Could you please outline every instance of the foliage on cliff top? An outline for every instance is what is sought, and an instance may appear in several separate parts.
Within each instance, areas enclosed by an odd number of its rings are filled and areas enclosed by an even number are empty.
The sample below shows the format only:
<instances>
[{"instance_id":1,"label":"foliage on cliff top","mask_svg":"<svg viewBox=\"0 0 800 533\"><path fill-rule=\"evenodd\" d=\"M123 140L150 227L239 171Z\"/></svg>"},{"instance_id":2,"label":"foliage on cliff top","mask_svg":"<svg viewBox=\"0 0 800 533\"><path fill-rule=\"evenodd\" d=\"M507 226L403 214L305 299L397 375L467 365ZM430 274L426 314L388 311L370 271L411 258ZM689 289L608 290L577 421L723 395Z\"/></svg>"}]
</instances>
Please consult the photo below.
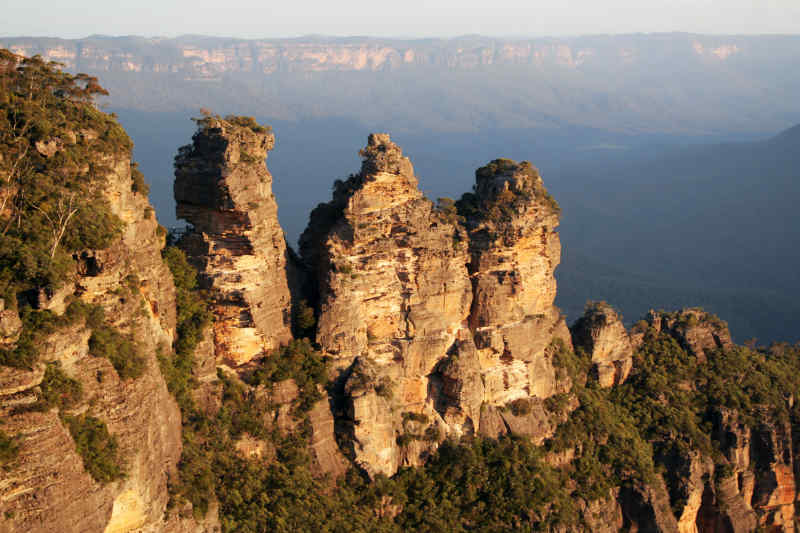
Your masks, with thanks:
<instances>
[{"instance_id":1,"label":"foliage on cliff top","mask_svg":"<svg viewBox=\"0 0 800 533\"><path fill-rule=\"evenodd\" d=\"M201 111L202 117L192 119L198 126L198 131L201 132L213 128L219 127L221 123L227 123L227 125L245 128L257 134L266 134L272 132L272 127L268 125L260 125L253 116L249 116L227 115L224 117L214 113L204 107Z\"/></svg>"},{"instance_id":2,"label":"foliage on cliff top","mask_svg":"<svg viewBox=\"0 0 800 533\"><path fill-rule=\"evenodd\" d=\"M72 75L60 71L56 63L46 62L41 57L23 58L0 49L0 192L0 293L44 286L60 286L71 267L71 253L84 248L106 248L119 233L122 223L112 212L102 193L112 156L125 158L133 145L114 117L100 112L91 102L96 94L107 94L94 78L84 74Z\"/></svg>"},{"instance_id":3,"label":"foliage on cliff top","mask_svg":"<svg viewBox=\"0 0 800 533\"><path fill-rule=\"evenodd\" d=\"M608 390L599 390L593 387L594 383L586 383L585 377L589 366L589 358L581 352L574 353L559 339L555 339L548 349L555 365L566 370L573 382L573 392L579 400L579 406L557 430L555 434L546 444L547 449L555 453L575 452L575 456L568 467L569 477L578 484L576 494L588 500L599 499L608 494L609 489L630 481L649 482L654 474L653 454L651 446L639 432L637 419L623 407L610 400Z\"/></svg>"},{"instance_id":4,"label":"foliage on cliff top","mask_svg":"<svg viewBox=\"0 0 800 533\"><path fill-rule=\"evenodd\" d=\"M528 161L516 162L509 159L499 158L476 170L476 181L472 192L464 193L456 203L458 214L474 225L484 220L500 225L506 225L532 206L542 207L559 215L560 207L544 186L537 169Z\"/></svg>"}]
</instances>

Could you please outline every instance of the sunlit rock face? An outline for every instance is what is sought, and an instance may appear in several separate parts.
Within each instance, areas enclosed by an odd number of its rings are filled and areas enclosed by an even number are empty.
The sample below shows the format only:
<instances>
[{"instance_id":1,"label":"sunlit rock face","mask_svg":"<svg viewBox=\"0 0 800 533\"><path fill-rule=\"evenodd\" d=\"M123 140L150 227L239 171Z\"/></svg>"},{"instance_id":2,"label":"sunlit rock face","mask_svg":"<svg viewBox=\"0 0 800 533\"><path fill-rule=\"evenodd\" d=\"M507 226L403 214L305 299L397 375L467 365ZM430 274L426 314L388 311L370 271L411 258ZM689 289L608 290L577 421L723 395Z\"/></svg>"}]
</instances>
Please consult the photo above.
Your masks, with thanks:
<instances>
[{"instance_id":1,"label":"sunlit rock face","mask_svg":"<svg viewBox=\"0 0 800 533\"><path fill-rule=\"evenodd\" d=\"M519 433L541 440L555 429L541 403L546 397L569 390L569 381L554 368L547 349L554 337L570 343L569 332L553 303L555 292L554 270L559 261L558 210L530 165L490 176L479 173L473 212L465 218L451 201L436 206L422 195L410 161L386 134L372 134L362 152L361 172L335 184L332 202L317 206L301 239L301 254L316 283L318 317L317 340L341 373L348 405L345 428L352 445L352 458L369 472L390 474L403 464L419 464L446 435ZM509 218L492 218L492 206L507 199L503 191L518 191L521 198ZM504 407L514 400L526 404L516 415Z\"/></svg>"},{"instance_id":2,"label":"sunlit rock face","mask_svg":"<svg viewBox=\"0 0 800 533\"><path fill-rule=\"evenodd\" d=\"M38 299L41 307L61 314L68 298L102 306L107 322L136 339L146 367L140 377L121 379L108 359L91 355L89 345L91 330L82 320L49 334L40 344L38 361L31 370L0 367L0 416L4 432L20 438L20 455L0 473L0 500L5 517L0 530L9 532L92 531L160 531L168 499L167 481L181 456L181 417L161 375L156 355L160 347L172 343L175 326L175 293L171 273L160 257L165 242L146 196L132 192L130 152L99 156L103 158L105 193L112 210L125 224L121 237L105 250L86 250L76 255L76 269L57 293ZM97 483L88 473L61 416L85 413L102 420L117 440L127 476L112 483ZM40 398L42 380L48 363L57 363L65 374L80 383L83 393L79 403L63 413L55 408L42 411L28 409ZM13 345L20 330L16 312L0 306L0 345ZM176 519L173 524L194 532L196 524Z\"/></svg>"},{"instance_id":3,"label":"sunlit rock face","mask_svg":"<svg viewBox=\"0 0 800 533\"><path fill-rule=\"evenodd\" d=\"M571 346L570 336L563 318L553 303L557 292L554 272L560 261L561 245L556 229L559 223L560 209L545 189L538 171L527 162L517 164L510 160L498 159L477 170L474 192L461 199L459 210L464 215L469 234L470 263L469 269L473 287L473 301L469 318L470 328L473 332L483 379L486 385L485 400L489 405L502 405L516 399L530 396L541 399L569 390L569 384L557 376L547 349L554 337Z\"/></svg>"},{"instance_id":4,"label":"sunlit rock face","mask_svg":"<svg viewBox=\"0 0 800 533\"><path fill-rule=\"evenodd\" d=\"M572 338L576 348L582 348L592 361L592 371L600 386L605 388L623 383L632 369L633 346L629 336L616 311L604 302L594 302L586 308L584 314L571 328Z\"/></svg>"},{"instance_id":5,"label":"sunlit rock face","mask_svg":"<svg viewBox=\"0 0 800 533\"><path fill-rule=\"evenodd\" d=\"M242 125L217 118L208 117L200 126L191 145L182 147L175 159L177 216L191 223L192 229L179 241L190 260L198 267L201 281L211 292L214 316L214 340L217 357L235 365L243 364L291 339L290 320L291 301L287 277L287 253L284 235L277 218L277 206L272 190L272 178L264 162L275 141L272 132L258 126Z\"/></svg>"},{"instance_id":6,"label":"sunlit rock face","mask_svg":"<svg viewBox=\"0 0 800 533\"><path fill-rule=\"evenodd\" d=\"M369 471L392 473L404 462L416 462L417 457L408 457L395 440L402 431L403 412L427 417L431 424L444 424L434 407L435 394L429 376L454 344L460 331L465 329L471 301L471 287L466 265L468 259L465 232L445 218L419 190L412 164L386 134L373 134L361 153L364 159L360 173L336 184L333 201L317 207L301 240L302 257L314 268L318 280L319 314L317 341L333 359L336 367L350 373L346 389L351 404L356 460ZM426 442L435 444L432 429Z\"/></svg>"}]
</instances>

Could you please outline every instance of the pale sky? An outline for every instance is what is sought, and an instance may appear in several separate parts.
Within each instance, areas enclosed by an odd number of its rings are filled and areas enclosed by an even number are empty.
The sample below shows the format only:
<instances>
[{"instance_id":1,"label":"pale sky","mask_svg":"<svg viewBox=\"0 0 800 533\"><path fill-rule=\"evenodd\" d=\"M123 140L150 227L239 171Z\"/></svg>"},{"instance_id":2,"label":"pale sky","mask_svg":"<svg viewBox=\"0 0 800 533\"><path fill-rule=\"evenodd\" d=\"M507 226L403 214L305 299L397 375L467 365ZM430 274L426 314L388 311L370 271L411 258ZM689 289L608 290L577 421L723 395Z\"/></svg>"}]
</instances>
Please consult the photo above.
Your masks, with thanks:
<instances>
[{"instance_id":1,"label":"pale sky","mask_svg":"<svg viewBox=\"0 0 800 533\"><path fill-rule=\"evenodd\" d=\"M173 36L189 33L250 38L281 37L315 34L425 37L430 36L447 37L468 34L496 36L552 36L585 34L680 31L717 34L800 33L800 0L399 0L56 0L0 0L0 36L47 36L75 38L96 34L118 35Z\"/></svg>"}]
</instances>

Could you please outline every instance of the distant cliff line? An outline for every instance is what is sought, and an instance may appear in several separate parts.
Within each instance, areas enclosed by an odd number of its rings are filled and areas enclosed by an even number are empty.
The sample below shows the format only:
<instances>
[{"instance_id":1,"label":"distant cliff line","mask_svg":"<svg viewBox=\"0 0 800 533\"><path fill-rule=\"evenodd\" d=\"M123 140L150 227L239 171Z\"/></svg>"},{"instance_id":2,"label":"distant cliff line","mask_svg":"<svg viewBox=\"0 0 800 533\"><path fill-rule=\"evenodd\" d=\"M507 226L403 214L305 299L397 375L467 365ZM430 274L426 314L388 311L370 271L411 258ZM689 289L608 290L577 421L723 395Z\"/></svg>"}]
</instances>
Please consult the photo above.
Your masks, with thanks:
<instances>
[{"instance_id":1,"label":"distant cliff line","mask_svg":"<svg viewBox=\"0 0 800 533\"><path fill-rule=\"evenodd\" d=\"M18 54L29 56L39 54L47 59L63 63L67 70L89 70L95 72L131 72L182 73L197 78L208 78L227 73L273 74L282 72L377 71L428 66L456 70L466 70L495 65L542 67L555 66L571 69L582 67L635 64L647 61L647 57L667 53L695 61L717 63L743 57L757 59L764 56L796 55L800 48L800 36L716 36L679 33L658 34L608 35L554 38L511 39L469 36L446 39L407 39L314 36L278 39L244 39L195 36L164 38L90 36L82 39L68 39L37 37L0 37L0 45Z\"/></svg>"}]
</instances>

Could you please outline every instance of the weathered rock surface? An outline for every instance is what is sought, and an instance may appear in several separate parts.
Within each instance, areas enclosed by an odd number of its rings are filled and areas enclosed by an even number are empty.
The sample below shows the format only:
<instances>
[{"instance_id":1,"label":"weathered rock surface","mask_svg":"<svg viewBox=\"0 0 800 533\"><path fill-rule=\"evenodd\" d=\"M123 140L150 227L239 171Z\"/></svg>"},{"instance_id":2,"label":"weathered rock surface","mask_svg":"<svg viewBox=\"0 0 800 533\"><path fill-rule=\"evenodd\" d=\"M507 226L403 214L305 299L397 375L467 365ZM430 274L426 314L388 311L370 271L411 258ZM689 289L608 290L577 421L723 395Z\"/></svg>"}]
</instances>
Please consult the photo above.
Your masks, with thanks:
<instances>
[{"instance_id":1,"label":"weathered rock surface","mask_svg":"<svg viewBox=\"0 0 800 533\"><path fill-rule=\"evenodd\" d=\"M22 328L22 324L18 314L14 309L6 309L5 300L0 298L0 347L13 345L18 339Z\"/></svg>"},{"instance_id":2,"label":"weathered rock surface","mask_svg":"<svg viewBox=\"0 0 800 533\"><path fill-rule=\"evenodd\" d=\"M333 201L317 208L301 241L301 250L308 265L314 265L319 283L319 316L317 340L339 368L344 369L359 361L346 384L346 392L352 401L351 411L355 430L355 460L372 472L392 473L400 466L401 454L396 439L400 430L400 414L404 412L424 413L432 419L436 418L428 377L465 327L471 301L471 287L466 267L467 251L464 231L446 220L419 191L411 163L386 134L374 134L362 152L364 159L361 172L336 185Z\"/></svg>"},{"instance_id":3,"label":"weathered rock surface","mask_svg":"<svg viewBox=\"0 0 800 533\"><path fill-rule=\"evenodd\" d=\"M168 392L156 360L157 346L171 343L175 326L175 296L170 273L160 256L164 241L146 198L131 191L130 154L124 153L105 157L104 166L108 167L106 194L113 211L125 224L122 236L107 250L89 250L75 256L78 267L74 277L58 292L90 303L102 305L107 320L122 332L130 332L137 341L147 366L142 376L122 381L108 360L90 355L88 343L90 330L81 322L55 332L41 343L39 360L31 371L0 368L0 404L6 433L21 437L20 455L4 470L0 484L0 509L8 518L1 523L4 532L161 530L167 501L167 475L173 471L181 453L181 421L178 408ZM37 400L45 363L58 361L66 374L82 383L82 402L70 412L86 412L104 421L112 435L116 436L127 476L107 484L96 483L85 470L67 427L62 423L57 409L41 412L19 409ZM187 522L187 527L194 528L196 524Z\"/></svg>"},{"instance_id":4,"label":"weathered rock surface","mask_svg":"<svg viewBox=\"0 0 800 533\"><path fill-rule=\"evenodd\" d=\"M473 300L469 318L470 328L473 332L485 388L485 401L491 405L503 405L518 398L534 397L545 398L570 389L569 380L559 379L547 353L547 348L555 338L571 345L569 332L559 311L553 304L556 291L554 272L560 261L560 241L555 229L559 223L559 209L545 189L538 171L526 162L517 164L509 160L496 160L476 171L476 191L461 200L466 225L469 230L470 274L473 286Z\"/></svg>"},{"instance_id":5,"label":"weathered rock surface","mask_svg":"<svg viewBox=\"0 0 800 533\"><path fill-rule=\"evenodd\" d=\"M727 324L718 318L700 309L690 308L671 313L662 313L650 310L646 318L646 322L657 331L662 331L672 336L701 362L705 361L707 351L721 348L732 347L733 345ZM638 335L636 339L642 339Z\"/></svg>"},{"instance_id":6,"label":"weathered rock surface","mask_svg":"<svg viewBox=\"0 0 800 533\"><path fill-rule=\"evenodd\" d=\"M364 159L360 173L336 184L332 202L318 206L300 243L303 260L317 282L318 316L317 341L340 369L347 397L352 459L370 473L392 474L401 464L417 465L447 435L520 433L541 441L556 428L541 402L547 397L570 390L569 380L554 368L548 348L555 337L570 345L569 332L553 302L555 294L554 270L559 262L558 211L531 165L512 166L492 175L479 172L473 211L465 221L451 204L435 206L420 193L411 163L386 134L372 134L361 154ZM491 218L509 190L518 197L509 217ZM517 400L525 413L511 412L504 406Z\"/></svg>"},{"instance_id":7,"label":"weathered rock surface","mask_svg":"<svg viewBox=\"0 0 800 533\"><path fill-rule=\"evenodd\" d=\"M632 366L633 347L629 336L617 313L606 302L594 302L586 308L583 316L570 328L574 347L583 349L590 357L593 366L592 370L602 388L620 384L624 382L631 370Z\"/></svg>"},{"instance_id":8,"label":"weathered rock surface","mask_svg":"<svg viewBox=\"0 0 800 533\"><path fill-rule=\"evenodd\" d=\"M207 117L193 137L193 144L181 148L175 160L176 178L174 189L178 216L193 225L190 231L182 237L179 244L199 271L201 282L212 292L216 357L234 365L243 364L290 341L291 300L287 278L287 252L284 235L277 218L277 207L271 187L272 178L264 163L268 152L274 146L274 135L259 126L242 125L219 118Z\"/></svg>"}]
</instances>

